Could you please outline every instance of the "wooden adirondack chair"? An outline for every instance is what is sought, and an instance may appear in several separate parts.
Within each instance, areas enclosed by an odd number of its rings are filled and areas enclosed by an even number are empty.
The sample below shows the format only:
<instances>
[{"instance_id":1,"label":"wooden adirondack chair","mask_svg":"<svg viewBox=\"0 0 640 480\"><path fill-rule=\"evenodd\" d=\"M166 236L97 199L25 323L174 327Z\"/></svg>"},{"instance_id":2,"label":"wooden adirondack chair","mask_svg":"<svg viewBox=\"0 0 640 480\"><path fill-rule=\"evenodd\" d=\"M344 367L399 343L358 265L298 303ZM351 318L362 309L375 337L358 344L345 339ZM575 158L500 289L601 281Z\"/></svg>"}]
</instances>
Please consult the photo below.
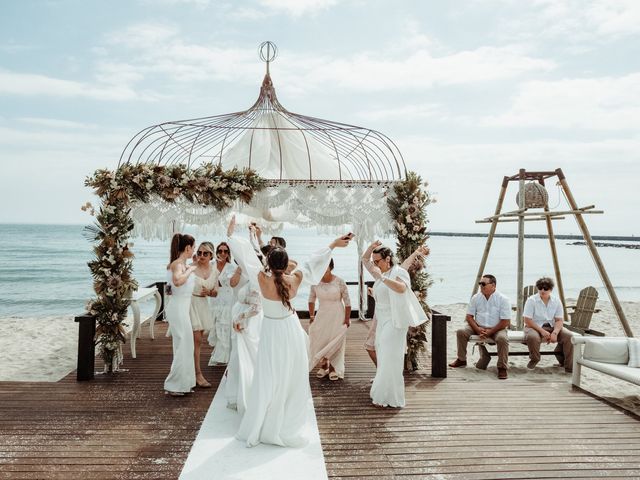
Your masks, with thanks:
<instances>
[{"instance_id":1,"label":"wooden adirondack chair","mask_svg":"<svg viewBox=\"0 0 640 480\"><path fill-rule=\"evenodd\" d=\"M574 309L569 313L570 317L570 324L564 326L568 329L577 333L594 335L599 336L604 336L604 333L593 330L589 328L593 314L601 310L595 308L598 297L598 292L594 287L590 286L580 290L577 302L575 306L567 306L568 309Z\"/></svg>"},{"instance_id":2,"label":"wooden adirondack chair","mask_svg":"<svg viewBox=\"0 0 640 480\"><path fill-rule=\"evenodd\" d=\"M526 303L527 299L532 295L538 292L535 285L528 285L523 288L523 308ZM511 310L516 311L517 309L514 305Z\"/></svg>"}]
</instances>

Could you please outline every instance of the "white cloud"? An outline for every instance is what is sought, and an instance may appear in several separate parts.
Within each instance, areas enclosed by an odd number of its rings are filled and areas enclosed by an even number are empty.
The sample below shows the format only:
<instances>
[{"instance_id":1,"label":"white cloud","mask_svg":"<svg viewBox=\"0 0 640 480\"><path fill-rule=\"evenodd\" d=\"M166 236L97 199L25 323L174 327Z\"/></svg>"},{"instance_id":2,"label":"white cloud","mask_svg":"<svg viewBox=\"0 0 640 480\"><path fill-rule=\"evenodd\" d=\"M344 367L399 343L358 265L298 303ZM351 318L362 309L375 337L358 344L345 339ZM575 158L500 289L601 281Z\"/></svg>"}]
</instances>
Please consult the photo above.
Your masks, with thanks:
<instances>
[{"instance_id":1,"label":"white cloud","mask_svg":"<svg viewBox=\"0 0 640 480\"><path fill-rule=\"evenodd\" d=\"M33 119L23 128L10 127L0 125L0 143L3 153L7 157L25 152L75 152L72 154L94 158L109 158L112 164L116 162L124 146L131 136L131 132L105 129L98 129L93 126L73 127L74 122L52 119Z\"/></svg>"},{"instance_id":2,"label":"white cloud","mask_svg":"<svg viewBox=\"0 0 640 480\"><path fill-rule=\"evenodd\" d=\"M535 41L542 39L561 41L556 47L565 51L566 46L613 39L640 34L640 2L632 0L537 0L530 2L523 2L519 0L503 0L503 4L512 7L501 26L496 31L497 36L503 35L507 38L527 38Z\"/></svg>"},{"instance_id":3,"label":"white cloud","mask_svg":"<svg viewBox=\"0 0 640 480\"><path fill-rule=\"evenodd\" d=\"M485 118L481 123L489 126L542 127L595 129L604 130L636 130L640 122L640 72L620 77L569 79L550 81L534 81L523 84L513 101L511 108L503 114Z\"/></svg>"},{"instance_id":4,"label":"white cloud","mask_svg":"<svg viewBox=\"0 0 640 480\"><path fill-rule=\"evenodd\" d=\"M435 56L425 49L419 50L409 50L400 54L386 56L379 53L365 52L344 58L310 58L306 56L292 59L290 65L285 65L286 71L284 76L286 83L319 88L329 84L360 91L374 91L415 89L422 90L441 85L459 85L513 78L527 73L548 71L555 68L555 64L549 60L532 57L514 47L480 47L476 49Z\"/></svg>"},{"instance_id":5,"label":"white cloud","mask_svg":"<svg viewBox=\"0 0 640 480\"><path fill-rule=\"evenodd\" d=\"M409 170L415 170L430 183L430 188L436 195L439 202L430 208L428 213L433 231L488 231L487 225L474 222L492 214L497 201L502 177L517 174L520 167L532 171L551 171L561 167L579 207L594 204L605 211L605 215L591 215L586 219L592 234L638 234L637 225L632 222L622 222L623 218L635 218L639 197L636 185L640 172L640 138L583 142L548 140L515 142L459 143L445 142L422 136L394 138L402 152ZM577 229L573 220L568 218L553 225L557 233L575 233ZM547 182L551 206L559 204L566 206L553 182ZM516 208L515 197L517 191L515 185L510 185L503 208L509 210ZM527 233L543 233L543 222L533 222L527 225ZM511 224L500 225L499 233L512 233L516 227Z\"/></svg>"},{"instance_id":6,"label":"white cloud","mask_svg":"<svg viewBox=\"0 0 640 480\"><path fill-rule=\"evenodd\" d=\"M173 39L178 35L179 29L175 26L164 23L159 23L143 22L131 25L125 29L112 32L106 36L107 43L127 46L128 48L149 49L157 48L160 43L164 43Z\"/></svg>"},{"instance_id":7,"label":"white cloud","mask_svg":"<svg viewBox=\"0 0 640 480\"><path fill-rule=\"evenodd\" d=\"M323 88L327 85L360 91L374 91L414 89L427 89L437 85L471 84L515 77L532 72L546 72L555 68L555 64L547 59L530 56L520 48L513 46L497 47L487 46L474 49L435 55L429 50L434 43L409 22L405 35L397 42L390 42L387 51L365 51L339 57L290 52L276 60L273 71L279 86L286 85L287 92L299 93ZM101 74L112 71L121 76L126 74L125 83L137 81L149 74L162 74L176 81L185 82L218 80L254 84L264 67L258 60L256 50L223 45L209 46L185 41L173 26L142 23L109 35L109 41L128 48L126 62L115 60L116 54L99 64ZM115 82L115 78L105 77L105 81Z\"/></svg>"},{"instance_id":8,"label":"white cloud","mask_svg":"<svg viewBox=\"0 0 640 480\"><path fill-rule=\"evenodd\" d=\"M259 0L261 5L266 8L278 12L282 12L297 17L307 14L312 14L332 7L338 4L338 0Z\"/></svg>"},{"instance_id":9,"label":"white cloud","mask_svg":"<svg viewBox=\"0 0 640 480\"><path fill-rule=\"evenodd\" d=\"M93 84L35 74L14 72L3 70L0 74L0 94L19 95L29 96L34 95L44 96L65 97L88 98L105 101L122 101L143 99L148 100L153 98L148 95L141 95L126 84L103 84L99 83Z\"/></svg>"},{"instance_id":10,"label":"white cloud","mask_svg":"<svg viewBox=\"0 0 640 480\"><path fill-rule=\"evenodd\" d=\"M72 129L79 130L94 129L98 127L94 124L89 124L72 121L51 118L29 117L21 117L16 120L25 124L38 126L42 127L62 129Z\"/></svg>"},{"instance_id":11,"label":"white cloud","mask_svg":"<svg viewBox=\"0 0 640 480\"><path fill-rule=\"evenodd\" d=\"M371 121L388 120L393 120L399 118L426 118L436 116L442 109L441 105L435 104L413 104L392 108L383 108L368 110L362 112L357 115L360 117Z\"/></svg>"},{"instance_id":12,"label":"white cloud","mask_svg":"<svg viewBox=\"0 0 640 480\"><path fill-rule=\"evenodd\" d=\"M156 6L159 4L174 6L187 6L192 5L201 8L207 7L211 4L211 0L141 0L141 4Z\"/></svg>"}]
</instances>

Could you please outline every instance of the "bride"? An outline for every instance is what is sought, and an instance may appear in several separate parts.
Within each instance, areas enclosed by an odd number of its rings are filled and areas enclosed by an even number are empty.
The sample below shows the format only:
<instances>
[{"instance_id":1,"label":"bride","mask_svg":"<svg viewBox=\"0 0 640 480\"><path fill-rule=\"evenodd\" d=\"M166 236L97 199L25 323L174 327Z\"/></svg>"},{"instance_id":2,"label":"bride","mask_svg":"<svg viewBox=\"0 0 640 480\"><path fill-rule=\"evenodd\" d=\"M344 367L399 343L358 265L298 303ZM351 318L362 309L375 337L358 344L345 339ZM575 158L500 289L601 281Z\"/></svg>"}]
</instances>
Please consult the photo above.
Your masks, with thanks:
<instances>
[{"instance_id":1,"label":"bride","mask_svg":"<svg viewBox=\"0 0 640 480\"><path fill-rule=\"evenodd\" d=\"M246 410L236 437L251 447L261 443L290 447L304 446L307 442L304 431L312 401L308 377L308 339L291 304L303 279L312 284L319 283L329 264L333 248L347 246L353 235L346 235L335 240L327 247L312 255L291 273L286 273L290 261L285 248L275 247L269 253L267 259L268 272L264 271L248 241L232 236L235 220L233 216L229 230L229 244L234 256L249 279L255 278L262 296L263 318L254 376L247 400Z\"/></svg>"}]
</instances>

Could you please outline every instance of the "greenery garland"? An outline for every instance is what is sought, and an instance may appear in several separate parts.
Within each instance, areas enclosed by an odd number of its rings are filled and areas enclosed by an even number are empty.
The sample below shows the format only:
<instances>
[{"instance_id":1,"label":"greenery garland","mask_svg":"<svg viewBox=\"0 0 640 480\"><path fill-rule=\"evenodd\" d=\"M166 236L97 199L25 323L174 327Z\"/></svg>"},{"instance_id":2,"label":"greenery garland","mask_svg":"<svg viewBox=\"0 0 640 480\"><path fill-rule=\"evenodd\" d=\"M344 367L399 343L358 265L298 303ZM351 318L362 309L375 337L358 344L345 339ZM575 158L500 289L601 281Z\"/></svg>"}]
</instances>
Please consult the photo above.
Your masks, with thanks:
<instances>
[{"instance_id":1,"label":"greenery garland","mask_svg":"<svg viewBox=\"0 0 640 480\"><path fill-rule=\"evenodd\" d=\"M428 221L425 210L428 205L434 202L433 198L426 188L428 184L423 182L420 176L414 172L408 172L406 180L396 183L393 188L393 194L388 197L387 203L391 217L394 221L394 228L397 238L397 256L402 262L420 246L425 244L428 239L427 225ZM427 323L415 328L410 329L407 335L408 350L405 359L405 369L412 371L419 369L419 355L426 351L427 338L426 333ZM411 286L426 313L430 313L430 309L426 302L428 289L433 283L425 269L423 262L417 262L409 270L411 281Z\"/></svg>"},{"instance_id":2,"label":"greenery garland","mask_svg":"<svg viewBox=\"0 0 640 480\"><path fill-rule=\"evenodd\" d=\"M254 193L263 189L267 182L251 170L223 170L220 165L209 163L192 170L181 164L167 166L143 164L122 166L114 171L103 169L97 170L93 176L86 178L85 185L94 189L101 202L95 225L87 228L89 238L96 243L94 249L95 259L88 263L93 277L96 297L90 300L87 306L88 312L97 318L96 341L105 365L105 371L117 371L122 359L122 345L125 340L123 322L126 317L131 294L138 286L132 275L133 254L130 250L128 242L134 224L130 214L132 202L147 202L153 194L168 202L174 202L181 196L195 204L214 207L219 210L230 208L237 199L249 204ZM87 204L81 208L94 213L91 205Z\"/></svg>"}]
</instances>

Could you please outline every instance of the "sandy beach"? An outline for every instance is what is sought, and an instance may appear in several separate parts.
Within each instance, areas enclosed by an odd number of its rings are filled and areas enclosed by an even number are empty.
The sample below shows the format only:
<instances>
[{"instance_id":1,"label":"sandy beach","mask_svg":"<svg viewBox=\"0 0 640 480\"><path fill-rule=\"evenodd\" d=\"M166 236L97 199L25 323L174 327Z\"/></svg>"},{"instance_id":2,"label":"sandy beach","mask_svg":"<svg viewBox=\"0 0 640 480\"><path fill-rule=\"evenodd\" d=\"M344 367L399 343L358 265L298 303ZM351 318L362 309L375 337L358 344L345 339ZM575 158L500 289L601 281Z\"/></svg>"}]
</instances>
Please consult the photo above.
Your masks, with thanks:
<instances>
[{"instance_id":1,"label":"sandy beach","mask_svg":"<svg viewBox=\"0 0 640 480\"><path fill-rule=\"evenodd\" d=\"M46 381L53 382L58 381L75 369L77 345L77 325L71 316L37 318L0 318L0 381ZM640 391L638 387L588 369L583 369L583 388L595 394L640 414ZM535 370L526 370L527 356L513 356L509 358L510 378L526 379L535 382L570 382L570 376L557 366L554 356L544 356ZM448 361L453 360L456 354L455 330L463 326L466 303L434 305L434 309L452 316L452 320L448 327L448 339L447 343ZM594 315L591 327L609 336L622 336L623 332L612 306L609 302L600 301L597 305L602 311ZM495 359L487 371L481 371L471 366L459 371L464 378L475 381L494 380L496 375ZM622 302L623 308L633 331L640 335L640 302ZM478 352L469 349L470 364L478 358ZM524 345L511 345L512 350L527 351Z\"/></svg>"},{"instance_id":2,"label":"sandy beach","mask_svg":"<svg viewBox=\"0 0 640 480\"><path fill-rule=\"evenodd\" d=\"M640 387L587 368L582 368L582 388L598 396L606 399L640 415ZM554 356L543 356L535 370L527 370L528 356L509 356L509 378L525 378L534 382L571 382L571 376L558 366ZM456 358L456 344L455 331L465 325L466 304L458 303L446 305L433 305L434 310L451 316L452 320L448 327L447 345L448 363ZM594 315L591 325L593 329L604 333L608 336L625 336L611 302L599 301L596 307L602 310ZM471 353L471 344L468 352L469 366L458 371L466 379L481 381L488 378L495 379L497 374L496 361L494 357L487 371L478 370L472 365L480 357L477 350ZM640 302L621 302L628 321L635 336L640 335ZM510 350L515 351L527 351L526 346L510 344ZM575 299L568 299L568 305L575 304Z\"/></svg>"}]
</instances>

